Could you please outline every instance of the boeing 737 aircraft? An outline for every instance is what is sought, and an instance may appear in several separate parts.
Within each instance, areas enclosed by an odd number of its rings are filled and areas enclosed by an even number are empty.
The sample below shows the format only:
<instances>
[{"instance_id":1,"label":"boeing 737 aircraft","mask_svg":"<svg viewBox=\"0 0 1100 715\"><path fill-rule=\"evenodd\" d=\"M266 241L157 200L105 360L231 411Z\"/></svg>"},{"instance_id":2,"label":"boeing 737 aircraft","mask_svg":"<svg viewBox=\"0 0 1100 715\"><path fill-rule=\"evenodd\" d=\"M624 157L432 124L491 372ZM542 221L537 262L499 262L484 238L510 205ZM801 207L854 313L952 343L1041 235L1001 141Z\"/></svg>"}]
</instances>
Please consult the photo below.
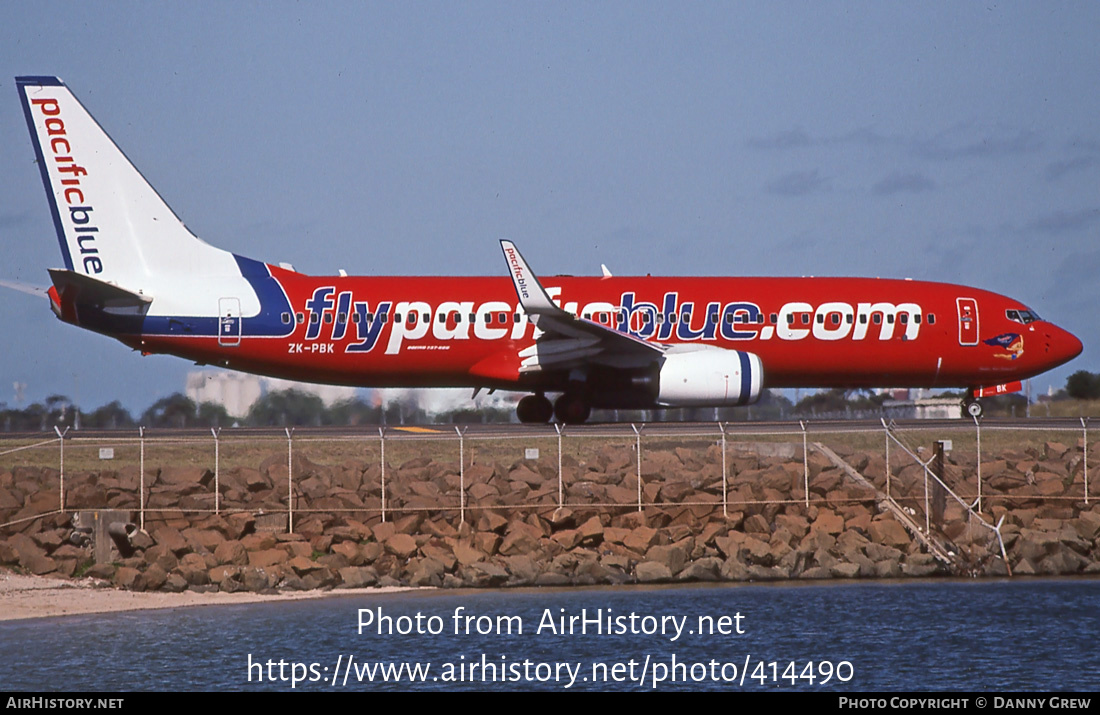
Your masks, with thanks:
<instances>
[{"instance_id":1,"label":"boeing 737 aircraft","mask_svg":"<svg viewBox=\"0 0 1100 715\"><path fill-rule=\"evenodd\" d=\"M310 276L214 248L192 234L63 83L56 77L19 77L17 84L60 243L65 268L51 269L50 307L63 321L107 335L143 353L167 353L210 365L304 381L359 386L456 386L528 392L517 407L522 422L584 423L592 409L743 405L756 401L766 387L967 387L970 414L980 414L979 396L1019 389L1022 380L1064 363L1082 352L1081 341L1012 298L977 289L940 283L856 278L670 278L648 277L557 277L540 280L511 241L501 241L508 277L388 277Z\"/></svg>"}]
</instances>

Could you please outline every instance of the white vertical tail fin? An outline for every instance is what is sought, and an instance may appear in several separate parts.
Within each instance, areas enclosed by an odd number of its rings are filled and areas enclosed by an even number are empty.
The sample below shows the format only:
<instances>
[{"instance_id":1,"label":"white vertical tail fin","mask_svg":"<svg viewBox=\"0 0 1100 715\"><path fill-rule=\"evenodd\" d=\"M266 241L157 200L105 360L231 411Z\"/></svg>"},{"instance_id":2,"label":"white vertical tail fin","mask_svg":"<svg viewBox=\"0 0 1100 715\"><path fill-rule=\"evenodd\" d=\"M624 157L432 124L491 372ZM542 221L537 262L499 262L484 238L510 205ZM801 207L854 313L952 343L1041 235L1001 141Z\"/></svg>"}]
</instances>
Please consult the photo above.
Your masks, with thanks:
<instances>
[{"instance_id":1,"label":"white vertical tail fin","mask_svg":"<svg viewBox=\"0 0 1100 715\"><path fill-rule=\"evenodd\" d=\"M66 269L131 290L155 296L160 286L182 276L240 276L240 272L232 254L206 244L192 234L59 78L53 77L17 77L17 85L51 207Z\"/></svg>"}]
</instances>

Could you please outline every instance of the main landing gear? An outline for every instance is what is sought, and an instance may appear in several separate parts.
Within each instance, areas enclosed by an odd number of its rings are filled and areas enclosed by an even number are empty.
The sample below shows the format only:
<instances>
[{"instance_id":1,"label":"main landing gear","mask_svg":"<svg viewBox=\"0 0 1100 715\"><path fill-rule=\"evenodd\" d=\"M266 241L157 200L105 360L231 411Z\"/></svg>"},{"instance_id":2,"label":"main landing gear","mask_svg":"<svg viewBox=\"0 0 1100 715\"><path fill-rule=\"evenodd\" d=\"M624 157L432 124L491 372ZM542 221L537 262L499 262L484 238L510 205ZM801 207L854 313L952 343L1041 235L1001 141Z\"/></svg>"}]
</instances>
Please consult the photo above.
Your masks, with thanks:
<instances>
[{"instance_id":1,"label":"main landing gear","mask_svg":"<svg viewBox=\"0 0 1100 715\"><path fill-rule=\"evenodd\" d=\"M583 424L591 414L591 406L586 398L581 393L566 392L556 399L553 404L541 393L527 396L521 399L517 406L517 416L522 424L546 424L552 417L556 417L559 422L566 424Z\"/></svg>"},{"instance_id":2,"label":"main landing gear","mask_svg":"<svg viewBox=\"0 0 1100 715\"><path fill-rule=\"evenodd\" d=\"M523 397L517 405L517 416L521 423L530 424L546 424L553 415L553 408L550 402L542 393Z\"/></svg>"},{"instance_id":3,"label":"main landing gear","mask_svg":"<svg viewBox=\"0 0 1100 715\"><path fill-rule=\"evenodd\" d=\"M565 392L554 403L554 413L559 422L566 424L583 424L591 414L591 406L588 401L582 394Z\"/></svg>"}]
</instances>

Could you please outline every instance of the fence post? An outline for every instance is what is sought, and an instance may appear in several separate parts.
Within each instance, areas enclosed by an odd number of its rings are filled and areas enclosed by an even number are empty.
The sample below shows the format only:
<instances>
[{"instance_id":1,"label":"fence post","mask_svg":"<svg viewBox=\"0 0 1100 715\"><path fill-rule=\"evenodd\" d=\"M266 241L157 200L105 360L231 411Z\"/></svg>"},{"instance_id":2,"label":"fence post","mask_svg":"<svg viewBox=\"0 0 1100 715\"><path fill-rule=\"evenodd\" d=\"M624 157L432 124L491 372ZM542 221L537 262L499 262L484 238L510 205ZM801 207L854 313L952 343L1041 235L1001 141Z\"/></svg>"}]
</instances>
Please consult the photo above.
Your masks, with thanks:
<instances>
[{"instance_id":1,"label":"fence post","mask_svg":"<svg viewBox=\"0 0 1100 715\"><path fill-rule=\"evenodd\" d=\"M642 503L642 479L641 475L642 469L641 440L641 433L645 426L644 422L641 428L637 427L634 423L630 423L636 435L636 449L637 471L637 504L639 513L643 512Z\"/></svg>"},{"instance_id":2,"label":"fence post","mask_svg":"<svg viewBox=\"0 0 1100 715\"><path fill-rule=\"evenodd\" d=\"M465 507L464 467L464 435L468 427L464 426L461 430L456 424L455 430L458 436L460 444L460 525L465 523L464 513Z\"/></svg>"},{"instance_id":3,"label":"fence post","mask_svg":"<svg viewBox=\"0 0 1100 715\"><path fill-rule=\"evenodd\" d=\"M886 494L887 498L892 500L891 491L890 449L890 441L889 428L884 418L879 418L884 428L885 442L885 474Z\"/></svg>"},{"instance_id":4,"label":"fence post","mask_svg":"<svg viewBox=\"0 0 1100 715\"><path fill-rule=\"evenodd\" d=\"M728 518L728 503L727 470L727 439L725 427L720 420L717 424L721 434L722 481L722 496L723 512L724 518Z\"/></svg>"},{"instance_id":5,"label":"fence post","mask_svg":"<svg viewBox=\"0 0 1100 715\"><path fill-rule=\"evenodd\" d=\"M800 419L799 423L802 431L803 441L804 480L804 492L805 505L808 511L810 506L808 482L808 454L807 435L805 422Z\"/></svg>"},{"instance_id":6,"label":"fence post","mask_svg":"<svg viewBox=\"0 0 1100 715\"><path fill-rule=\"evenodd\" d=\"M1088 447L1088 431L1087 426L1089 418L1087 417L1080 418L1083 429L1083 464L1084 492L1084 499L1086 506L1089 502L1088 472L1087 469Z\"/></svg>"},{"instance_id":7,"label":"fence post","mask_svg":"<svg viewBox=\"0 0 1100 715\"><path fill-rule=\"evenodd\" d=\"M215 513L220 515L220 454L219 437L221 428L210 428L215 442Z\"/></svg>"},{"instance_id":8,"label":"fence post","mask_svg":"<svg viewBox=\"0 0 1100 715\"><path fill-rule=\"evenodd\" d=\"M143 532L145 529L145 501L144 478L145 471L144 468L144 426L139 426L139 445L140 449L139 456L139 468L140 472L139 476L140 502L140 527Z\"/></svg>"},{"instance_id":9,"label":"fence post","mask_svg":"<svg viewBox=\"0 0 1100 715\"><path fill-rule=\"evenodd\" d=\"M60 505L59 509L63 512L65 509L65 484L64 461L64 438L69 430L68 426L63 433L55 424L54 429L59 438L60 454L59 460L60 474Z\"/></svg>"},{"instance_id":10,"label":"fence post","mask_svg":"<svg viewBox=\"0 0 1100 715\"><path fill-rule=\"evenodd\" d=\"M554 426L557 433L558 449L558 512L563 508L563 490L562 443L562 438L564 427L562 424L555 422Z\"/></svg>"},{"instance_id":11,"label":"fence post","mask_svg":"<svg viewBox=\"0 0 1100 715\"><path fill-rule=\"evenodd\" d=\"M981 503L982 501L982 485L981 462L982 458L980 421L978 416L973 416L976 429L977 466L977 493L976 508L979 513L982 509Z\"/></svg>"},{"instance_id":12,"label":"fence post","mask_svg":"<svg viewBox=\"0 0 1100 715\"><path fill-rule=\"evenodd\" d=\"M384 524L386 518L386 505L385 458L385 427L379 427L380 441L380 455L381 477L381 519Z\"/></svg>"},{"instance_id":13,"label":"fence post","mask_svg":"<svg viewBox=\"0 0 1100 715\"><path fill-rule=\"evenodd\" d=\"M288 533L294 534L293 523L293 490L292 467L292 428L284 428L288 439Z\"/></svg>"},{"instance_id":14,"label":"fence post","mask_svg":"<svg viewBox=\"0 0 1100 715\"><path fill-rule=\"evenodd\" d=\"M929 470L927 464L924 464L924 508L926 519L926 527L925 534L930 536L930 505L929 482L928 478Z\"/></svg>"}]
</instances>

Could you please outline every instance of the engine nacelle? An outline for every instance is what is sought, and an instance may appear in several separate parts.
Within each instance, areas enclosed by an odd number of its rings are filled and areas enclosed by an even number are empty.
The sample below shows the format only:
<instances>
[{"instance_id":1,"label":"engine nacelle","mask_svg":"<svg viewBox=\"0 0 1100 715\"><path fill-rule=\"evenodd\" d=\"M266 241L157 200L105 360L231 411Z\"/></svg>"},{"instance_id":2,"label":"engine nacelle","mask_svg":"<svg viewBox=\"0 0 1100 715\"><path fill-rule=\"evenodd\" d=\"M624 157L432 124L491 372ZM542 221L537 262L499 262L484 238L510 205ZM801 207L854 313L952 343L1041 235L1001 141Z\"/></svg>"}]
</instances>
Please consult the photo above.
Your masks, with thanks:
<instances>
[{"instance_id":1,"label":"engine nacelle","mask_svg":"<svg viewBox=\"0 0 1100 715\"><path fill-rule=\"evenodd\" d=\"M763 369L761 359L753 353L692 345L693 349L677 352L674 348L665 354L659 372L658 404L672 407L746 405L754 402L759 398L763 383Z\"/></svg>"}]
</instances>

